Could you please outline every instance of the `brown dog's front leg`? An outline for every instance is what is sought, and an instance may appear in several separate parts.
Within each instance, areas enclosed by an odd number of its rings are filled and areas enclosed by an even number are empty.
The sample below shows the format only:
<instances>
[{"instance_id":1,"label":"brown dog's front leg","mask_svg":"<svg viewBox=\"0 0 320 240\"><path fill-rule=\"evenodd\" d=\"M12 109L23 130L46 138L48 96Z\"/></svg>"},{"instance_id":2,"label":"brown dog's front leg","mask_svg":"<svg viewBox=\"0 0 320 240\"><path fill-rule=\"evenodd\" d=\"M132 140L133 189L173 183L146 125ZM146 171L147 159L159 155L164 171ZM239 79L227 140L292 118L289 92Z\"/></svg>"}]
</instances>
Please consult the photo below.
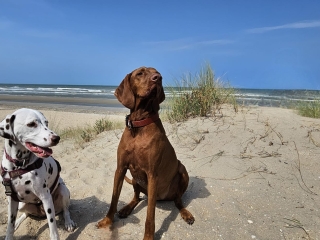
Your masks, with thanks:
<instances>
[{"instance_id":1,"label":"brown dog's front leg","mask_svg":"<svg viewBox=\"0 0 320 240\"><path fill-rule=\"evenodd\" d=\"M155 211L156 201L157 191L156 193L157 187L157 179L155 176L149 175L148 178L148 200L147 215L145 225L145 231L144 240L152 240L154 239L155 227Z\"/></svg>"},{"instance_id":2,"label":"brown dog's front leg","mask_svg":"<svg viewBox=\"0 0 320 240\"><path fill-rule=\"evenodd\" d=\"M191 225L194 223L195 219L191 213L183 206L181 197L186 190L188 186L189 181L189 177L185 167L184 165L179 162L180 166L179 167L179 172L180 176L179 187L178 191L174 200L174 202L177 208L178 208L182 218L190 225Z\"/></svg>"},{"instance_id":3,"label":"brown dog's front leg","mask_svg":"<svg viewBox=\"0 0 320 240\"><path fill-rule=\"evenodd\" d=\"M98 222L97 227L100 228L104 228L112 224L114 217L114 215L117 211L117 206L123 183L125 174L126 174L127 169L117 169L115 173L114 181L113 192L111 203L109 210L105 218Z\"/></svg>"},{"instance_id":4,"label":"brown dog's front leg","mask_svg":"<svg viewBox=\"0 0 320 240\"><path fill-rule=\"evenodd\" d=\"M128 204L119 211L118 212L118 216L121 218L125 218L130 214L140 201L140 196L141 188L138 183L137 183L135 179L132 179L132 183L134 190L134 196L130 203Z\"/></svg>"}]
</instances>

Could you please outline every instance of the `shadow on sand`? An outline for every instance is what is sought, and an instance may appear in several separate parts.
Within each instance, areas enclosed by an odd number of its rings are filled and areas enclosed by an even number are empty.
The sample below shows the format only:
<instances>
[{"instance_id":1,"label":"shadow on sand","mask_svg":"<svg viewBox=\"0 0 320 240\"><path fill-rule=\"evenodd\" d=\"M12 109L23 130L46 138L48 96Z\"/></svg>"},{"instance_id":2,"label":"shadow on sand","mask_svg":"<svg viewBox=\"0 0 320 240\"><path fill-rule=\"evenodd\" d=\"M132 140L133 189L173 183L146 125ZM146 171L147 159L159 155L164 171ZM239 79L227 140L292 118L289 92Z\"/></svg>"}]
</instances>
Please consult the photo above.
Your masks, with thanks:
<instances>
[{"instance_id":1,"label":"shadow on sand","mask_svg":"<svg viewBox=\"0 0 320 240\"><path fill-rule=\"evenodd\" d=\"M195 214L192 210L188 209L188 205L194 200L198 198L205 198L209 196L210 196L210 192L206 189L206 184L204 180L200 178L191 176L189 180L189 185L187 190L184 194L182 198L185 207L195 216ZM172 222L180 215L179 211L175 206L173 201L170 202L166 201L161 202L161 201L157 203L157 208L159 208L166 211L171 211L169 215L164 219L160 228L155 234L155 239L157 240L161 239L162 235L166 232L167 232L171 223ZM195 225L197 222L197 218L195 217Z\"/></svg>"},{"instance_id":2,"label":"shadow on sand","mask_svg":"<svg viewBox=\"0 0 320 240\"><path fill-rule=\"evenodd\" d=\"M67 240L77 240L88 224L95 224L104 217L109 206L106 202L103 202L93 196L79 200L71 200L70 211L72 219L77 223L77 227L74 232L70 233L66 239ZM182 197L186 209L193 199L209 197L210 193L206 188L206 184L204 180L200 178L191 176L189 180L189 185L187 190ZM170 225L180 214L173 201L158 201L156 207L165 211L170 211L170 213L163 221L160 228L155 234L155 239L159 240L164 233L168 231ZM131 214L130 219L119 219L116 214L115 221L109 229L110 231L108 235L110 239L118 239L118 229L125 226L128 221L133 222L136 224L141 221L144 225L145 218L140 220L133 215L147 206L147 201L145 196L143 199ZM59 229L64 228L64 221L62 214L58 214L57 225ZM14 239L21 240L34 240L38 238L34 236L26 235L21 237L17 236ZM36 235L38 236L49 227L47 223L37 231ZM125 206L125 203L119 200L119 205ZM0 240L5 239L5 236L0 236ZM190 213L195 214L191 210ZM195 225L197 222L196 218Z\"/></svg>"},{"instance_id":3,"label":"shadow on sand","mask_svg":"<svg viewBox=\"0 0 320 240\"><path fill-rule=\"evenodd\" d=\"M70 208L69 207L71 217L77 225L77 227L74 232L70 233L66 239L67 240L73 240L78 239L81 234L88 224L94 223L94 224L103 218L109 205L105 202L101 201L94 196L92 196L79 200L75 200L71 199ZM30 235L18 236L15 233L14 239L21 240L35 240L39 238L35 236L40 236L45 230L49 228L47 222L36 231L35 231L34 235ZM57 228L65 230L64 223L64 219L62 213L57 216ZM30 216L29 217L35 220L48 221L42 217L41 219ZM0 236L0 240L5 239L5 236ZM26 224L26 220L21 224ZM48 237L49 240L49 234Z\"/></svg>"},{"instance_id":4,"label":"shadow on sand","mask_svg":"<svg viewBox=\"0 0 320 240\"><path fill-rule=\"evenodd\" d=\"M210 192L207 190L205 181L198 177L193 177L191 176L189 180L189 185L187 190L184 194L182 198L184 205L187 209L192 200L199 198L205 198L210 196ZM157 240L161 239L162 235L167 232L171 224L180 214L173 201L157 201L156 208L161 209L165 211L170 211L170 213L163 221L160 228L155 234L155 239ZM146 218L140 219L135 218L133 221L132 217L136 213L143 209L143 208L147 207L147 198L145 195L142 200L139 204L133 211L130 216L130 222L139 223L140 221L144 223ZM121 219L121 225L118 219L120 218L115 218L115 222L110 230L117 232L117 228L123 226L128 220ZM113 235L115 240L117 235L115 232ZM197 219L195 219L195 224L197 223ZM194 214L192 210L189 211Z\"/></svg>"}]
</instances>

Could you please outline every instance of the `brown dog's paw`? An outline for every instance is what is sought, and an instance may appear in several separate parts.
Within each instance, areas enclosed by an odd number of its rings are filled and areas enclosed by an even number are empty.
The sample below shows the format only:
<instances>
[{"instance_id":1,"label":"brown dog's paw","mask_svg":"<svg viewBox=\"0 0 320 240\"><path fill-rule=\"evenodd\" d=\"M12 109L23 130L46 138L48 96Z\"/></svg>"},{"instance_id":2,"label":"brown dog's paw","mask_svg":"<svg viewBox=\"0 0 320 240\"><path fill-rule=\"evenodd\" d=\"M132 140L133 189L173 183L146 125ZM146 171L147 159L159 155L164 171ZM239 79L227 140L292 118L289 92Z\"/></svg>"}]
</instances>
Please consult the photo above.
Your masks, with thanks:
<instances>
[{"instance_id":1,"label":"brown dog's paw","mask_svg":"<svg viewBox=\"0 0 320 240\"><path fill-rule=\"evenodd\" d=\"M128 205L122 208L122 209L117 212L117 213L120 219L121 218L127 218L129 216L133 209L132 208L130 205Z\"/></svg>"},{"instance_id":2,"label":"brown dog's paw","mask_svg":"<svg viewBox=\"0 0 320 240\"><path fill-rule=\"evenodd\" d=\"M106 217L100 221L96 224L96 226L98 229L101 228L105 228L111 225L112 224L112 220L107 217Z\"/></svg>"},{"instance_id":3,"label":"brown dog's paw","mask_svg":"<svg viewBox=\"0 0 320 240\"><path fill-rule=\"evenodd\" d=\"M183 219L190 225L192 225L194 223L195 219L192 215L190 216L186 219Z\"/></svg>"},{"instance_id":4,"label":"brown dog's paw","mask_svg":"<svg viewBox=\"0 0 320 240\"><path fill-rule=\"evenodd\" d=\"M184 209L180 211L182 218L190 225L192 225L194 223L195 219L193 216L188 210Z\"/></svg>"}]
</instances>

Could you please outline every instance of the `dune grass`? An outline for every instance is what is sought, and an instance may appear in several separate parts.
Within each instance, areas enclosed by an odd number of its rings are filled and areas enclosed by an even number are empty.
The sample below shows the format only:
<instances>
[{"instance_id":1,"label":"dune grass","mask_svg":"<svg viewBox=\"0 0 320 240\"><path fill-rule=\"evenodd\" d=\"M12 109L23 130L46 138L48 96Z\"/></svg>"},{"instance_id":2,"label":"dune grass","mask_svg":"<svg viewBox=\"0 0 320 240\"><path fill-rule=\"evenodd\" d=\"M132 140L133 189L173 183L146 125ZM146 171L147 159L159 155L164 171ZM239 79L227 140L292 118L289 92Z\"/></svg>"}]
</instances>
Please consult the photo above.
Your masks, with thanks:
<instances>
[{"instance_id":1,"label":"dune grass","mask_svg":"<svg viewBox=\"0 0 320 240\"><path fill-rule=\"evenodd\" d=\"M320 98L318 99L314 99L313 101L309 101L299 102L297 107L296 107L299 114L302 116L313 118L320 118Z\"/></svg>"},{"instance_id":2,"label":"dune grass","mask_svg":"<svg viewBox=\"0 0 320 240\"><path fill-rule=\"evenodd\" d=\"M221 106L224 104L229 104L233 105L235 111L237 111L237 105L235 95L235 90L227 83L218 78L216 78L212 69L208 63L195 75L189 74L185 75L178 81L176 81L176 86L169 88L171 97L168 98L166 109L167 109L167 117L170 122L175 122L184 121L191 117L198 117L196 116L205 117L214 115L221 110Z\"/></svg>"},{"instance_id":3,"label":"dune grass","mask_svg":"<svg viewBox=\"0 0 320 240\"><path fill-rule=\"evenodd\" d=\"M94 139L97 135L105 131L113 130L121 128L123 128L123 123L117 122L113 122L107 119L107 118L104 118L97 120L94 125L91 125L87 124L83 126L73 127L69 127L65 129L63 129L58 132L61 138L64 139L69 139L74 140L77 145L82 146L84 143L89 142Z\"/></svg>"}]
</instances>

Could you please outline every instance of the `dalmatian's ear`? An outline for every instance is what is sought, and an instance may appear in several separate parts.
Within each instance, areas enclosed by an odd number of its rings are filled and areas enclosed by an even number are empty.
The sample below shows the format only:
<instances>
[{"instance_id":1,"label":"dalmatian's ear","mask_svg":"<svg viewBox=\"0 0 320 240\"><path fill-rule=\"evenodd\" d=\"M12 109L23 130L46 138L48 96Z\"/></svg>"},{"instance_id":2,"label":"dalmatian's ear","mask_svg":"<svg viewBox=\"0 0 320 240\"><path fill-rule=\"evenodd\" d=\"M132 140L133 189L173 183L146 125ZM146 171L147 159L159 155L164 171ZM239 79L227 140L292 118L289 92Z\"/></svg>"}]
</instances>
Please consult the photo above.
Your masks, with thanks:
<instances>
[{"instance_id":1,"label":"dalmatian's ear","mask_svg":"<svg viewBox=\"0 0 320 240\"><path fill-rule=\"evenodd\" d=\"M15 137L13 131L13 124L15 119L15 115L7 115L5 119L0 123L0 136L1 136L14 142L15 144Z\"/></svg>"}]
</instances>

